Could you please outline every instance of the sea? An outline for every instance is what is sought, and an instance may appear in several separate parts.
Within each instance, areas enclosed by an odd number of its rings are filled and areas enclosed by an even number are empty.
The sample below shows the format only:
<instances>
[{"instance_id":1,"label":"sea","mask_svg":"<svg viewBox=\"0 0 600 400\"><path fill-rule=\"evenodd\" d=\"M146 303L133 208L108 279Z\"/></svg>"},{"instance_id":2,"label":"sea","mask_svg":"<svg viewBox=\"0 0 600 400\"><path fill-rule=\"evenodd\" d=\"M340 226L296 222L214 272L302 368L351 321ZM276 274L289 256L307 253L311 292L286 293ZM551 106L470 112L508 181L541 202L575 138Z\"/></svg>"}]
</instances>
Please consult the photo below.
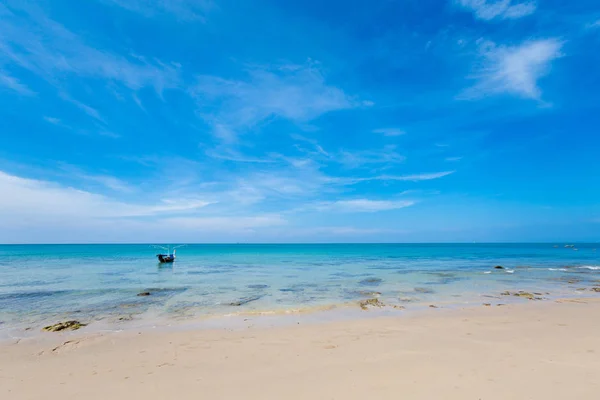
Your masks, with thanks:
<instances>
[{"instance_id":1,"label":"sea","mask_svg":"<svg viewBox=\"0 0 600 400\"><path fill-rule=\"evenodd\" d=\"M25 332L39 332L43 326L65 320L77 320L88 324L123 329L132 324L172 323L177 321L226 319L231 317L305 313L313 311L352 309L361 311L360 301L372 298L398 312L427 307L445 308L504 304L530 301L525 297L513 296L513 292L526 291L543 300L573 297L600 296L590 289L600 284L600 243L490 244L468 244L190 244L177 248L177 260L171 264L159 264L155 255L163 251L151 245L137 244L51 245L0 245L0 337L16 337ZM151 295L138 296L146 291Z\"/></svg>"}]
</instances>

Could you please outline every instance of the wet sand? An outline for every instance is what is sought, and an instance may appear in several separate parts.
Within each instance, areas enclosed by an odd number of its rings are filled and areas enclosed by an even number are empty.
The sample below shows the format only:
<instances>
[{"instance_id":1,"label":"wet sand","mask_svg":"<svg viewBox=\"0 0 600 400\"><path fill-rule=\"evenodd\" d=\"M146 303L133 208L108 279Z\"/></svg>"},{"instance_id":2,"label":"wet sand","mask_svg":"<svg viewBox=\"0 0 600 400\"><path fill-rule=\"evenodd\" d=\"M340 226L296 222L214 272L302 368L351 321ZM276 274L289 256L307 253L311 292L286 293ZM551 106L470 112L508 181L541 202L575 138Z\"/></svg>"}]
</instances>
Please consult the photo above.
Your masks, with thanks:
<instances>
[{"instance_id":1,"label":"wet sand","mask_svg":"<svg viewBox=\"0 0 600 400\"><path fill-rule=\"evenodd\" d=\"M113 333L89 333L84 329L73 334L51 333L17 342L0 344L0 399L237 399L464 399L594 399L600 397L600 299L582 299L448 310L432 308L415 314L317 323L299 323L271 328L257 327L251 318L244 329L227 329L159 331L148 330Z\"/></svg>"}]
</instances>

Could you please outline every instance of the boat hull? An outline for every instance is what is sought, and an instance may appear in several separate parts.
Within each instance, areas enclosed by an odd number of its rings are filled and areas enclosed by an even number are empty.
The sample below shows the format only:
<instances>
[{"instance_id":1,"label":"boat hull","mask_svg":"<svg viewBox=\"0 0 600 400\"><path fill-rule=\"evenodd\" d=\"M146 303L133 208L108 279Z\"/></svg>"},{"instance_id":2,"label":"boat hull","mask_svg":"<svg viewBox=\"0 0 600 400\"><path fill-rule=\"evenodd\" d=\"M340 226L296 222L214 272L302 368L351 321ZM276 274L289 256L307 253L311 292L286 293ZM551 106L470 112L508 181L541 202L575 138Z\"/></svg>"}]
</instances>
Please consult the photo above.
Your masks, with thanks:
<instances>
[{"instance_id":1,"label":"boat hull","mask_svg":"<svg viewBox=\"0 0 600 400\"><path fill-rule=\"evenodd\" d=\"M157 257L159 262L162 263L172 263L175 261L175 257L174 255L170 255L158 254Z\"/></svg>"}]
</instances>

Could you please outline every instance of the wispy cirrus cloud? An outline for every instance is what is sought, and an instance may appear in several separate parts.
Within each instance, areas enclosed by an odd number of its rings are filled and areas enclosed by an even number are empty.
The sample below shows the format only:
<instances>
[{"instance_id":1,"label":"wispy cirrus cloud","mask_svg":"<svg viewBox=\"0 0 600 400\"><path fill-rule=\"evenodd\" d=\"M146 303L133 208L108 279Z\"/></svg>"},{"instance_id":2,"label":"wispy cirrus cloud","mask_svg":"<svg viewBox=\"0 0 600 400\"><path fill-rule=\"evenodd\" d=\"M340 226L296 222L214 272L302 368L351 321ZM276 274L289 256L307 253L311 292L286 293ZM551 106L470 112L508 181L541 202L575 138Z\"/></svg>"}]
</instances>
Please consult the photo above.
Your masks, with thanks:
<instances>
[{"instance_id":1,"label":"wispy cirrus cloud","mask_svg":"<svg viewBox=\"0 0 600 400\"><path fill-rule=\"evenodd\" d=\"M339 201L317 203L314 207L317 211L330 211L351 213L374 212L387 211L409 207L417 203L411 200L375 200L362 198L360 199L338 200Z\"/></svg>"},{"instance_id":2,"label":"wispy cirrus cloud","mask_svg":"<svg viewBox=\"0 0 600 400\"><path fill-rule=\"evenodd\" d=\"M456 171L442 171L444 172L427 173L404 175L379 175L368 177L354 178L350 178L349 181L353 183L357 183L367 181L406 181L415 182L432 180L439 179L452 174Z\"/></svg>"},{"instance_id":3,"label":"wispy cirrus cloud","mask_svg":"<svg viewBox=\"0 0 600 400\"><path fill-rule=\"evenodd\" d=\"M84 218L88 219L103 218L139 217L193 212L212 203L207 200L192 198L174 200L170 199L162 199L153 204L136 204L119 201L106 196L65 186L48 181L23 178L0 171L0 191L11 195L0 197L0 215L3 219L23 217L28 218L46 218L59 220L63 218ZM101 177L95 177L105 184L112 184Z\"/></svg>"},{"instance_id":4,"label":"wispy cirrus cloud","mask_svg":"<svg viewBox=\"0 0 600 400\"><path fill-rule=\"evenodd\" d=\"M456 3L462 7L473 12L476 18L484 20L503 19L518 19L533 14L536 10L537 6L534 1L517 2L510 0L456 0Z\"/></svg>"},{"instance_id":5,"label":"wispy cirrus cloud","mask_svg":"<svg viewBox=\"0 0 600 400\"><path fill-rule=\"evenodd\" d=\"M404 135L406 133L404 130L397 128L379 128L381 129L376 129L372 131L374 133L381 134L385 136L392 137Z\"/></svg>"},{"instance_id":6,"label":"wispy cirrus cloud","mask_svg":"<svg viewBox=\"0 0 600 400\"><path fill-rule=\"evenodd\" d=\"M17 79L0 70L0 87L4 87L9 89L21 95L26 96L34 96L35 92L31 90L28 86L22 83Z\"/></svg>"},{"instance_id":7,"label":"wispy cirrus cloud","mask_svg":"<svg viewBox=\"0 0 600 400\"><path fill-rule=\"evenodd\" d=\"M208 14L212 11L216 9L216 5L214 1L210 0L99 0L105 3L114 5L130 11L138 13L146 17L157 17L162 15L169 14L182 21L195 22L205 22Z\"/></svg>"},{"instance_id":8,"label":"wispy cirrus cloud","mask_svg":"<svg viewBox=\"0 0 600 400\"><path fill-rule=\"evenodd\" d=\"M333 160L348 167L353 168L374 164L380 164L389 165L401 163L405 161L406 157L398 153L395 145L387 145L381 150L366 150L350 151L342 150L333 156Z\"/></svg>"},{"instance_id":9,"label":"wispy cirrus cloud","mask_svg":"<svg viewBox=\"0 0 600 400\"><path fill-rule=\"evenodd\" d=\"M541 90L538 86L538 80L549 72L551 62L561 56L561 49L563 44L558 38L543 39L527 41L517 46L510 47L499 45L489 41L480 42L480 55L482 61L471 78L477 80L476 84L459 95L459 99L475 99L493 95L505 93L519 96L525 98L537 100L541 100Z\"/></svg>"},{"instance_id":10,"label":"wispy cirrus cloud","mask_svg":"<svg viewBox=\"0 0 600 400\"><path fill-rule=\"evenodd\" d=\"M133 90L137 90L147 86L153 87L159 93L165 89L177 87L179 83L178 64L165 64L158 60L150 60L134 55L128 57L100 49L98 45L86 43L84 39L57 22L49 18L39 6L31 2L7 0L4 13L0 13L0 22L2 26L0 33L0 64L7 64L27 70L58 86L68 77L109 80Z\"/></svg>"},{"instance_id":11,"label":"wispy cirrus cloud","mask_svg":"<svg viewBox=\"0 0 600 400\"><path fill-rule=\"evenodd\" d=\"M198 100L199 109L198 113L212 126L214 135L224 142L231 143L236 141L237 137L271 118L282 118L298 123L307 122L329 112L360 106L362 105L340 89L327 83L318 63L309 62L302 65L284 65L269 67L251 67L247 70L245 79L227 79L220 77L205 75L197 77L197 83L190 91Z\"/></svg>"}]
</instances>

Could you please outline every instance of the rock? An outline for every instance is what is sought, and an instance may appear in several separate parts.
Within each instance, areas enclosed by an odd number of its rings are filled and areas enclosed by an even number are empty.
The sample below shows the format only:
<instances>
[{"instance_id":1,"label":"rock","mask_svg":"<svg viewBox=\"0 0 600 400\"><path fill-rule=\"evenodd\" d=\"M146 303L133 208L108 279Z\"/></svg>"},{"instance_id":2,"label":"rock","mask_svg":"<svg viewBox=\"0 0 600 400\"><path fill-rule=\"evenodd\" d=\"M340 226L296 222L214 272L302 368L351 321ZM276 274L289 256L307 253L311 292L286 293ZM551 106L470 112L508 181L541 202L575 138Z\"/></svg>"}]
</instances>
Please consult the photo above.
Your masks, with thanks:
<instances>
[{"instance_id":1,"label":"rock","mask_svg":"<svg viewBox=\"0 0 600 400\"><path fill-rule=\"evenodd\" d=\"M504 267L499 265L498 265L493 268L495 269L504 269Z\"/></svg>"},{"instance_id":2,"label":"rock","mask_svg":"<svg viewBox=\"0 0 600 400\"><path fill-rule=\"evenodd\" d=\"M248 297L242 298L236 301L229 303L230 306L240 306L257 300L261 298L263 296L250 296L252 297Z\"/></svg>"},{"instance_id":3,"label":"rock","mask_svg":"<svg viewBox=\"0 0 600 400\"><path fill-rule=\"evenodd\" d=\"M409 303L418 301L418 299L411 297L401 297L398 299L402 302Z\"/></svg>"},{"instance_id":4,"label":"rock","mask_svg":"<svg viewBox=\"0 0 600 400\"><path fill-rule=\"evenodd\" d=\"M429 305L430 308L439 308L435 305Z\"/></svg>"},{"instance_id":5,"label":"rock","mask_svg":"<svg viewBox=\"0 0 600 400\"><path fill-rule=\"evenodd\" d=\"M533 294L528 292L520 291L518 292L513 294L514 296L528 298L526 299L533 300L542 300L542 298L541 297L537 297Z\"/></svg>"},{"instance_id":6,"label":"rock","mask_svg":"<svg viewBox=\"0 0 600 400\"><path fill-rule=\"evenodd\" d=\"M44 327L42 331L53 332L57 332L65 330L76 330L87 325L88 324L79 323L81 322L77 321L71 320L73 321L67 321Z\"/></svg>"},{"instance_id":7,"label":"rock","mask_svg":"<svg viewBox=\"0 0 600 400\"><path fill-rule=\"evenodd\" d=\"M430 294L435 293L435 291L429 288L417 287L416 288L415 286L414 291L418 293Z\"/></svg>"},{"instance_id":8,"label":"rock","mask_svg":"<svg viewBox=\"0 0 600 400\"><path fill-rule=\"evenodd\" d=\"M536 295L528 292L522 291L512 293L508 291L506 291L501 293L501 295L506 296L513 296L526 298L530 300L542 300L544 299L540 297L536 297Z\"/></svg>"},{"instance_id":9,"label":"rock","mask_svg":"<svg viewBox=\"0 0 600 400\"><path fill-rule=\"evenodd\" d=\"M585 288L577 288L576 291L584 291L587 289Z\"/></svg>"},{"instance_id":10,"label":"rock","mask_svg":"<svg viewBox=\"0 0 600 400\"><path fill-rule=\"evenodd\" d=\"M253 284L246 286L251 289L265 289L269 288L269 285L263 284Z\"/></svg>"},{"instance_id":11,"label":"rock","mask_svg":"<svg viewBox=\"0 0 600 400\"><path fill-rule=\"evenodd\" d=\"M489 307L492 305L489 303L483 303L483 306Z\"/></svg>"},{"instance_id":12,"label":"rock","mask_svg":"<svg viewBox=\"0 0 600 400\"><path fill-rule=\"evenodd\" d=\"M359 291L358 293L362 296L375 297L380 296L381 294L381 292L373 291Z\"/></svg>"},{"instance_id":13,"label":"rock","mask_svg":"<svg viewBox=\"0 0 600 400\"><path fill-rule=\"evenodd\" d=\"M393 305L392 307L395 309L404 310L405 308L404 306L398 305Z\"/></svg>"},{"instance_id":14,"label":"rock","mask_svg":"<svg viewBox=\"0 0 600 400\"><path fill-rule=\"evenodd\" d=\"M359 284L365 286L378 286L382 281L382 279L374 277L370 278L367 278L360 281Z\"/></svg>"},{"instance_id":15,"label":"rock","mask_svg":"<svg viewBox=\"0 0 600 400\"><path fill-rule=\"evenodd\" d=\"M365 300L359 302L359 306L364 310L367 310L369 306L374 307L378 307L380 308L384 306L384 304L376 298L374 298Z\"/></svg>"},{"instance_id":16,"label":"rock","mask_svg":"<svg viewBox=\"0 0 600 400\"><path fill-rule=\"evenodd\" d=\"M151 294L152 293L145 291L147 292L141 292L136 295L138 296L150 296Z\"/></svg>"},{"instance_id":17,"label":"rock","mask_svg":"<svg viewBox=\"0 0 600 400\"><path fill-rule=\"evenodd\" d=\"M594 287L589 290L596 292L600 292L600 287Z\"/></svg>"}]
</instances>

